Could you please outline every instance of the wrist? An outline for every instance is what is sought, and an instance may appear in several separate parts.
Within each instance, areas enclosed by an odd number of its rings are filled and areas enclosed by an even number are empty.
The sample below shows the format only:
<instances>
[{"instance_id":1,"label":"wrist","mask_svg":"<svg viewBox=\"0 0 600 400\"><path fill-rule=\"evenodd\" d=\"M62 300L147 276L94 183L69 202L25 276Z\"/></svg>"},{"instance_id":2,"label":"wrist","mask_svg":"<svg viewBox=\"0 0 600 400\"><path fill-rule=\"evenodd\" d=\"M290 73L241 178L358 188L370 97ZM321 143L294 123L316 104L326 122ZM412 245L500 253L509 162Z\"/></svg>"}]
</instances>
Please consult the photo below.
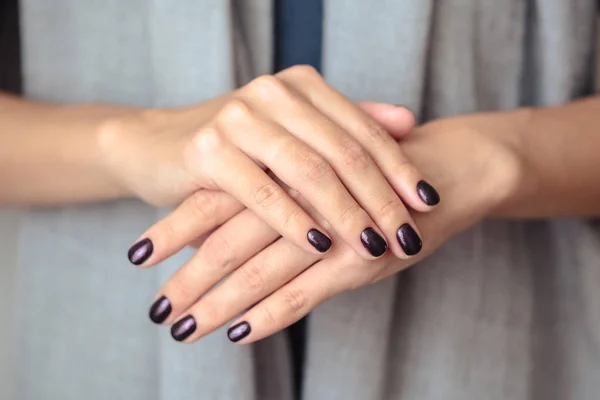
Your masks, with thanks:
<instances>
[{"instance_id":1,"label":"wrist","mask_svg":"<svg viewBox=\"0 0 600 400\"><path fill-rule=\"evenodd\" d=\"M526 142L526 133L532 117L533 109L522 108L509 111L479 113L450 118L452 124L460 130L471 132L474 145L465 152L471 152L472 167L478 169L477 181L472 189L477 197L489 205L483 218L515 217L519 212L519 205L536 190L537 182L534 171L530 164Z\"/></svg>"},{"instance_id":2,"label":"wrist","mask_svg":"<svg viewBox=\"0 0 600 400\"><path fill-rule=\"evenodd\" d=\"M521 205L529 198L533 198L539 186L539 180L531 163L530 150L527 139L527 134L530 124L535 112L534 108L521 108L515 110L491 113L482 115L482 120L479 127L480 133L490 139L498 145L496 158L494 162L494 167L490 169L490 179L497 191L495 207L489 212L489 217L496 218L513 218L521 216Z\"/></svg>"},{"instance_id":3,"label":"wrist","mask_svg":"<svg viewBox=\"0 0 600 400\"><path fill-rule=\"evenodd\" d=\"M135 108L126 110L118 110L112 113L107 113L96 119L94 126L94 135L96 147L98 151L99 166L110 181L116 198L135 198L135 194L124 177L124 172L126 169L126 160L122 155L124 145L129 132L132 130L131 122L136 119L135 115L141 112Z\"/></svg>"},{"instance_id":4,"label":"wrist","mask_svg":"<svg viewBox=\"0 0 600 400\"><path fill-rule=\"evenodd\" d=\"M47 125L60 127L59 134L46 136L55 143L51 146L46 146L61 160L57 165L65 176L60 180L65 187L73 186L78 189L65 191L69 193L65 199L69 202L114 200L125 196L124 191L107 166L105 156L99 144L98 138L100 127L105 119L110 115L114 115L125 112L126 108L96 104L74 105L56 105L41 105L36 118L40 121L44 121Z\"/></svg>"}]
</instances>

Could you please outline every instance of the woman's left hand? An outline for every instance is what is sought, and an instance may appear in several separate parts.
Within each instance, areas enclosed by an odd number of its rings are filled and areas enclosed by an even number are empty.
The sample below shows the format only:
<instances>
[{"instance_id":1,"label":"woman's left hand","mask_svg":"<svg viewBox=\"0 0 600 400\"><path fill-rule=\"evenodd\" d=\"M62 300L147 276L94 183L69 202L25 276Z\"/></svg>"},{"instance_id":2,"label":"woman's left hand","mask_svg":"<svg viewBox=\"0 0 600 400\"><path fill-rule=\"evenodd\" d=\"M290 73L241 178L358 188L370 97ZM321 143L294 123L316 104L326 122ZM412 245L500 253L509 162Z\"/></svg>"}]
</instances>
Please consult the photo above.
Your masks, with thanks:
<instances>
[{"instance_id":1,"label":"woman's left hand","mask_svg":"<svg viewBox=\"0 0 600 400\"><path fill-rule=\"evenodd\" d=\"M173 325L171 331L174 339L190 343L215 330L242 313L228 331L229 339L235 342L249 343L270 335L292 324L324 301L342 292L373 283L403 269L425 257L454 235L477 223L506 202L520 185L522 177L521 161L518 154L497 137L481 130L481 115L473 119L467 116L441 120L424 125L401 142L407 156L437 187L443 200L438 209L430 213L413 215L426 238L423 252L411 260L398 260L389 254L377 260L365 261L340 240L327 257L309 254L281 237L249 210L245 210L214 231L204 242L199 250L163 287L150 311L152 321ZM192 234L195 221L189 215L197 215L197 204L186 203L150 230L159 231L175 221L188 236ZM295 197L319 222L325 223L301 198ZM489 118L508 118L499 113L489 114ZM492 121L485 121L485 127Z\"/></svg>"}]
</instances>

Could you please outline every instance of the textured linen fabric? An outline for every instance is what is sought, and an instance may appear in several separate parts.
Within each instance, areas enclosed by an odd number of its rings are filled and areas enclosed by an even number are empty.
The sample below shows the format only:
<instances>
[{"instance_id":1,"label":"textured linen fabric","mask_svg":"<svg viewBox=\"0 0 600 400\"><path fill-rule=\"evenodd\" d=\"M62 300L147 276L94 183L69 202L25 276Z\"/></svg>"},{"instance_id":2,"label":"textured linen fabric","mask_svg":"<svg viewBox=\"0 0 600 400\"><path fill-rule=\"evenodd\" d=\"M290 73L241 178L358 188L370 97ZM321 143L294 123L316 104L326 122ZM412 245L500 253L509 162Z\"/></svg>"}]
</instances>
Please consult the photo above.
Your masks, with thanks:
<instances>
[{"instance_id":1,"label":"textured linen fabric","mask_svg":"<svg viewBox=\"0 0 600 400\"><path fill-rule=\"evenodd\" d=\"M437 399L471 399L596 400L600 391L600 237L597 223L570 220L527 222L488 221L451 240L432 257L411 269L378 284L338 296L312 312L309 326L303 395L306 400ZM0 226L1 238L18 239L19 245L1 249L2 264L15 265L13 318L1 326L14 329L14 360L3 359L16 378L14 386L0 387L0 398L13 400L199 399L284 400L293 398L288 342L281 333L253 346L229 345L223 329L191 346L174 343L165 329L149 324L145 313L157 289L190 253L179 255L158 268L141 272L128 264L124 253L139 233L164 213L130 200L88 206L6 213L12 224ZM324 3L323 73L330 83L354 100L376 100L408 105L423 120L479 110L509 109L523 105L561 104L591 92L596 10L595 0L382 0L377 2L330 0ZM21 0L25 90L29 97L68 102L97 101L152 106L192 104L222 93L270 69L272 6L268 0L183 0L168 2L145 0Z\"/></svg>"}]
</instances>

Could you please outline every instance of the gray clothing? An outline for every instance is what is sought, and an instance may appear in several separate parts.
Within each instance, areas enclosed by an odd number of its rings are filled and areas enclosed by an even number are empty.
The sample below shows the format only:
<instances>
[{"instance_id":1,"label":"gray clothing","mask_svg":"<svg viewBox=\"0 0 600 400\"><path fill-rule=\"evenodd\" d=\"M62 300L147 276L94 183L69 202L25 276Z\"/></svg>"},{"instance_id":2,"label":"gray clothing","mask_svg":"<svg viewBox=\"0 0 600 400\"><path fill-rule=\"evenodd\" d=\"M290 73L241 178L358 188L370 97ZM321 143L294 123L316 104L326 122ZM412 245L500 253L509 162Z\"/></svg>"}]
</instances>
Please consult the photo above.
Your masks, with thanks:
<instances>
[{"instance_id":1,"label":"gray clothing","mask_svg":"<svg viewBox=\"0 0 600 400\"><path fill-rule=\"evenodd\" d=\"M596 400L600 392L600 228L586 221L507 222L490 220L453 239L428 260L379 284L338 296L311 313L303 397L308 400L441 399ZM180 254L158 268L141 272L128 264L125 254L133 239L165 213L132 200L87 206L3 213L10 222L0 225L1 264L16 267L3 270L14 283L15 299L2 326L15 328L9 344L15 359L2 358L16 380L0 387L0 398L25 400L186 399L286 400L291 398L291 375L286 336L279 334L253 346L231 346L222 329L191 346L174 343L166 329L151 325L145 313L156 291L190 253ZM401 0L357 1L326 0L322 72L330 83L354 100L368 99L403 104L417 111L422 120L481 110L511 109L523 105L560 104L591 92L596 10L596 0ZM188 105L213 97L271 69L271 3L267 0L189 0L167 1L22 0L25 93L32 98L69 102L96 101L149 106Z\"/></svg>"}]
</instances>

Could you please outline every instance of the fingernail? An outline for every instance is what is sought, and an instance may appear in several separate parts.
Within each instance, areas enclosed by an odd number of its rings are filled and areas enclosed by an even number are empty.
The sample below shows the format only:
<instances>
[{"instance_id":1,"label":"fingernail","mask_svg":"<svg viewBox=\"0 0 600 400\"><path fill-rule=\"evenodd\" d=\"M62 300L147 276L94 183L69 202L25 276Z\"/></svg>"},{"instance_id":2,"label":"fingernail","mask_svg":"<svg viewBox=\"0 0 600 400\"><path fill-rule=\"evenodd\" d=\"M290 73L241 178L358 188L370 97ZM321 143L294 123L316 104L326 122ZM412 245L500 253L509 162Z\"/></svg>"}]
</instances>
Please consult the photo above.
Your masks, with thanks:
<instances>
[{"instance_id":1,"label":"fingernail","mask_svg":"<svg viewBox=\"0 0 600 400\"><path fill-rule=\"evenodd\" d=\"M426 204L430 206L437 205L440 201L440 197L438 193L428 182L422 180L417 183L417 192L422 201Z\"/></svg>"},{"instance_id":2,"label":"fingernail","mask_svg":"<svg viewBox=\"0 0 600 400\"><path fill-rule=\"evenodd\" d=\"M361 241L364 247L368 250L371 255L375 257L379 257L383 255L387 250L387 244L384 238L380 235L372 228L369 227L362 231L361 236Z\"/></svg>"},{"instance_id":3,"label":"fingernail","mask_svg":"<svg viewBox=\"0 0 600 400\"><path fill-rule=\"evenodd\" d=\"M170 302L164 295L154 302L150 309L149 314L150 319L156 324L160 324L165 321L172 311L172 307Z\"/></svg>"},{"instance_id":4,"label":"fingernail","mask_svg":"<svg viewBox=\"0 0 600 400\"><path fill-rule=\"evenodd\" d=\"M406 223L399 228L397 232L397 238L406 255L411 256L416 254L420 252L422 248L422 242L419 236L410 224Z\"/></svg>"},{"instance_id":5,"label":"fingernail","mask_svg":"<svg viewBox=\"0 0 600 400\"><path fill-rule=\"evenodd\" d=\"M322 253L326 252L330 248L332 243L330 239L320 231L316 229L310 229L307 234L307 239L310 244L318 251Z\"/></svg>"},{"instance_id":6,"label":"fingernail","mask_svg":"<svg viewBox=\"0 0 600 400\"><path fill-rule=\"evenodd\" d=\"M129 250L128 253L128 257L131 263L135 265L139 265L143 263L152 255L153 251L153 243L150 239L146 238L134 244Z\"/></svg>"},{"instance_id":7,"label":"fingernail","mask_svg":"<svg viewBox=\"0 0 600 400\"><path fill-rule=\"evenodd\" d=\"M229 340L233 342L237 342L249 335L251 331L251 327L249 323L245 321L243 321L235 325L234 325L228 329L227 334Z\"/></svg>"},{"instance_id":8,"label":"fingernail","mask_svg":"<svg viewBox=\"0 0 600 400\"><path fill-rule=\"evenodd\" d=\"M192 315L188 315L174 324L171 329L171 334L173 338L177 341L182 341L189 337L189 336L195 332L196 328L196 322Z\"/></svg>"}]
</instances>

